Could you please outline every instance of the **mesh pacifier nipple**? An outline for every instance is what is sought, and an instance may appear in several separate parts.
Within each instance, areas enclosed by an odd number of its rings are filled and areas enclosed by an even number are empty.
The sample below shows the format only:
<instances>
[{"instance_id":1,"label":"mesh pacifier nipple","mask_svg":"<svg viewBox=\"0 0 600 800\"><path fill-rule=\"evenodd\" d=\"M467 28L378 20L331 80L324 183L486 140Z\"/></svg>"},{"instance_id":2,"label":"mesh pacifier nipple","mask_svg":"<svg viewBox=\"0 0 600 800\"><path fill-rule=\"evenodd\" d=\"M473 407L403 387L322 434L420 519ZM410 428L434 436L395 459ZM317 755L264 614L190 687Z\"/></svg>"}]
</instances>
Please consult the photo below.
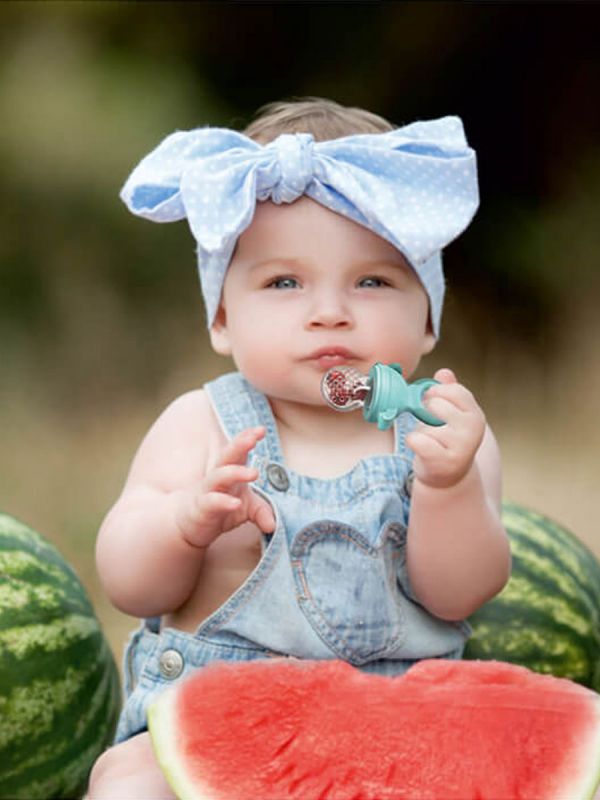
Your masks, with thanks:
<instances>
[{"instance_id":1,"label":"mesh pacifier nipple","mask_svg":"<svg viewBox=\"0 0 600 800\"><path fill-rule=\"evenodd\" d=\"M328 405L338 411L352 411L363 407L363 417L370 422L376 422L380 431L389 428L400 413L407 411L426 424L437 426L445 424L424 407L422 399L428 388L438 382L433 379L425 379L409 384L403 379L401 366L397 364L385 364L378 362L373 365L367 376L353 367L345 366L333 367L326 372L321 381L321 392Z\"/></svg>"},{"instance_id":2,"label":"mesh pacifier nipple","mask_svg":"<svg viewBox=\"0 0 600 800\"><path fill-rule=\"evenodd\" d=\"M329 369L324 375L321 382L321 392L328 405L338 411L352 411L362 407L370 391L370 384L367 376L355 368L348 366L340 366Z\"/></svg>"}]
</instances>

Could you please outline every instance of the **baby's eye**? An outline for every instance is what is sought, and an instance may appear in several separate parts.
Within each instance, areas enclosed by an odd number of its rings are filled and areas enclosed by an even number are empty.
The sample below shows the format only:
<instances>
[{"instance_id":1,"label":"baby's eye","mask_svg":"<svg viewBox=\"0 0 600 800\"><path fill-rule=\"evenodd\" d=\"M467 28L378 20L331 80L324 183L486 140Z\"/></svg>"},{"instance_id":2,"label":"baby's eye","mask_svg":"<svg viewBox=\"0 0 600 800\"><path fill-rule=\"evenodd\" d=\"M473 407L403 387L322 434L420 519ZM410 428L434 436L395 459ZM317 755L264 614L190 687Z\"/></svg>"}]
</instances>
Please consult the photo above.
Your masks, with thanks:
<instances>
[{"instance_id":1,"label":"baby's eye","mask_svg":"<svg viewBox=\"0 0 600 800\"><path fill-rule=\"evenodd\" d=\"M267 284L267 288L286 289L290 289L297 288L299 285L297 279L289 276L281 276L283 277L278 277L272 280Z\"/></svg>"},{"instance_id":2,"label":"baby's eye","mask_svg":"<svg viewBox=\"0 0 600 800\"><path fill-rule=\"evenodd\" d=\"M370 288L386 286L392 285L386 279L376 276L368 276L360 279L359 284L360 287Z\"/></svg>"}]
</instances>

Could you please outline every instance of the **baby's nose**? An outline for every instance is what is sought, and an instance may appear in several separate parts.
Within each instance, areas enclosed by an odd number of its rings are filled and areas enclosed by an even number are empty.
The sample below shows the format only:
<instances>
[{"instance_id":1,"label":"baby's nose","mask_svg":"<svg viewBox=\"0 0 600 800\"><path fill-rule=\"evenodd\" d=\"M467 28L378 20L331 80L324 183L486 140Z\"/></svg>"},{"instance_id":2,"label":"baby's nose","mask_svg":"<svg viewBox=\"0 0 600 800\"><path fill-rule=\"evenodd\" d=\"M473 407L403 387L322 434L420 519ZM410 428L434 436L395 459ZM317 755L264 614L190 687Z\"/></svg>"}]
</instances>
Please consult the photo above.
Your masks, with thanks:
<instances>
[{"instance_id":1,"label":"baby's nose","mask_svg":"<svg viewBox=\"0 0 600 800\"><path fill-rule=\"evenodd\" d=\"M351 327L352 323L352 316L350 308L343 298L333 293L322 297L316 298L311 308L307 319L309 328L324 327L338 328Z\"/></svg>"}]
</instances>

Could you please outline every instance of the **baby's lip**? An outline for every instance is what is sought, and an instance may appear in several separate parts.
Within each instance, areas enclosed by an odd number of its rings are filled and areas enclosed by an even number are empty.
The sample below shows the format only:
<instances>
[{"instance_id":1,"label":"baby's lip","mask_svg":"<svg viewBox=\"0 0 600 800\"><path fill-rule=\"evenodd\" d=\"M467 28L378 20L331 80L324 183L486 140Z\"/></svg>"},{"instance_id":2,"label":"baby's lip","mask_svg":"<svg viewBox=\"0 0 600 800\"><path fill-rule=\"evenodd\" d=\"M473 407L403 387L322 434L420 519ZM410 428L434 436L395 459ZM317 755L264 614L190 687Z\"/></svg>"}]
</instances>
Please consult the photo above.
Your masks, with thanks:
<instances>
[{"instance_id":1,"label":"baby's lip","mask_svg":"<svg viewBox=\"0 0 600 800\"><path fill-rule=\"evenodd\" d=\"M314 351L306 357L309 360L316 360L327 357L351 360L359 358L356 354L346 348L339 346L324 346Z\"/></svg>"},{"instance_id":2,"label":"baby's lip","mask_svg":"<svg viewBox=\"0 0 600 800\"><path fill-rule=\"evenodd\" d=\"M344 347L338 346L324 346L312 352L306 359L311 365L316 366L319 371L326 371L332 368L347 365L358 360L358 356L352 351Z\"/></svg>"}]
</instances>

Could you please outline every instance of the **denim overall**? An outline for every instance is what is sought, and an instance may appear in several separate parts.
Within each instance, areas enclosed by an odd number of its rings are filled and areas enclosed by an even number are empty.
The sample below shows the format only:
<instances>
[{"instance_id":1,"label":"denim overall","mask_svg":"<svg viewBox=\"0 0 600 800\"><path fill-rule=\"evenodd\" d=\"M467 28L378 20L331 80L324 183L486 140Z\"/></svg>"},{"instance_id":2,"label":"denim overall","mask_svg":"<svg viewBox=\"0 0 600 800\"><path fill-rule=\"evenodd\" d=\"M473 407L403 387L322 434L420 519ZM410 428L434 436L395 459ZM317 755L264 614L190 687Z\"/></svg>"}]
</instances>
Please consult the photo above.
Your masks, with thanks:
<instances>
[{"instance_id":1,"label":"denim overall","mask_svg":"<svg viewBox=\"0 0 600 800\"><path fill-rule=\"evenodd\" d=\"M470 629L466 622L446 622L431 615L416 601L408 581L405 559L412 457L404 438L415 422L409 415L400 415L395 426L395 453L362 458L351 471L333 479L319 479L294 473L285 464L273 415L266 397L253 388L239 373L227 374L204 386L228 439L246 428L264 424L267 433L250 454L249 463L260 471L252 488L271 503L277 520L273 535L264 535L262 559L242 585L218 610L205 619L193 634L171 628L161 628L159 618L147 619L131 638L125 654L125 686L127 697L115 739L121 741L146 728L146 707L170 683L194 669L218 660L241 661L287 656L308 659L342 659L363 670L384 675L400 675L417 660L434 657L459 658Z\"/></svg>"}]
</instances>

